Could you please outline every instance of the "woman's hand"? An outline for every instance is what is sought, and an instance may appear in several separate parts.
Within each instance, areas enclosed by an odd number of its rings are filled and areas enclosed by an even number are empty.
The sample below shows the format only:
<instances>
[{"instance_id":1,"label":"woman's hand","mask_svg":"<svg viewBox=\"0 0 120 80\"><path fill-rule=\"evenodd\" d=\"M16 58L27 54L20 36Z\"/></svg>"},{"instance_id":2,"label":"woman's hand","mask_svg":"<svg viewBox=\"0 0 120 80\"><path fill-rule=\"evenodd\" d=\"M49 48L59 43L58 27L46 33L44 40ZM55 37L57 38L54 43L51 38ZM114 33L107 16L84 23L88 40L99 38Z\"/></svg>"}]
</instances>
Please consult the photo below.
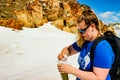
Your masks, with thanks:
<instances>
[{"instance_id":1,"label":"woman's hand","mask_svg":"<svg viewBox=\"0 0 120 80\"><path fill-rule=\"evenodd\" d=\"M67 64L66 64L60 63L62 64L58 64L58 68L59 72L63 73L67 73L72 74L72 70L73 72L75 68Z\"/></svg>"},{"instance_id":2,"label":"woman's hand","mask_svg":"<svg viewBox=\"0 0 120 80\"><path fill-rule=\"evenodd\" d=\"M63 59L69 55L68 47L64 47L66 48L63 48L61 52L60 52L58 56L58 60L62 60Z\"/></svg>"}]
</instances>

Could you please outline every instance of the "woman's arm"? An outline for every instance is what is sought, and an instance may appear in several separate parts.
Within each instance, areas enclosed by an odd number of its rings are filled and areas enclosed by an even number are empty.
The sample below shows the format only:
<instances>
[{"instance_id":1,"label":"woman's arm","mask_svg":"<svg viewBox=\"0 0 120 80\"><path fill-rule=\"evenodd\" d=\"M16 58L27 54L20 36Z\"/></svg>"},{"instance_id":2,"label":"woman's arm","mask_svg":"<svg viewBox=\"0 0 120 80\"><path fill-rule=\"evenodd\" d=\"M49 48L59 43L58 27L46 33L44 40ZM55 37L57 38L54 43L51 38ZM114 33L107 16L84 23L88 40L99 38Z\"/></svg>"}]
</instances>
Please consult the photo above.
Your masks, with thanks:
<instances>
[{"instance_id":1,"label":"woman's arm","mask_svg":"<svg viewBox=\"0 0 120 80\"><path fill-rule=\"evenodd\" d=\"M61 60L66 56L64 55L69 56L77 53L79 52L75 50L72 46L71 44L70 46L68 46L62 49L63 50L59 53L58 58L60 60Z\"/></svg>"},{"instance_id":2,"label":"woman's arm","mask_svg":"<svg viewBox=\"0 0 120 80\"><path fill-rule=\"evenodd\" d=\"M68 56L70 56L77 53L79 52L77 51L72 47L74 46L69 46L68 49L69 53Z\"/></svg>"},{"instance_id":3,"label":"woman's arm","mask_svg":"<svg viewBox=\"0 0 120 80\"><path fill-rule=\"evenodd\" d=\"M109 72L109 69L100 68L96 67L93 67L93 72L85 71L80 70L78 69L74 69L74 71L72 71L72 74L76 76L82 80L106 80L106 78Z\"/></svg>"},{"instance_id":4,"label":"woman's arm","mask_svg":"<svg viewBox=\"0 0 120 80\"><path fill-rule=\"evenodd\" d=\"M58 67L59 71L63 73L67 73L72 74L81 79L82 80L106 80L106 78L109 72L109 69L102 68L94 67L93 68L93 72L87 71L83 71L78 69L66 64L59 64Z\"/></svg>"}]
</instances>

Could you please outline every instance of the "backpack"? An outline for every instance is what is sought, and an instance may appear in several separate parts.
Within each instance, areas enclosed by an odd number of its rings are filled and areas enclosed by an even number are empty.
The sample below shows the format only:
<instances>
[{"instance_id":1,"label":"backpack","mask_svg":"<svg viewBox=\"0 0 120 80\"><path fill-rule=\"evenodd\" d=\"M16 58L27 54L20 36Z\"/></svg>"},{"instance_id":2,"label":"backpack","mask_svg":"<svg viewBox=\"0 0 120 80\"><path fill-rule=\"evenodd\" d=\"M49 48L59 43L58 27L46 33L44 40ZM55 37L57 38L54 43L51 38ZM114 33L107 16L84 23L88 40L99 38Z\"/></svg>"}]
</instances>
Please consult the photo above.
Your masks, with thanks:
<instances>
[{"instance_id":1,"label":"backpack","mask_svg":"<svg viewBox=\"0 0 120 80\"><path fill-rule=\"evenodd\" d=\"M103 36L97 38L94 42L92 48L91 46L90 57L92 63L91 64L91 68L92 70L93 62L94 54L94 50L96 46L99 42L103 40L107 40L110 44L112 48L115 55L115 58L111 68L110 71L111 80L120 80L120 38L114 35L113 32L109 31L105 32Z\"/></svg>"}]
</instances>

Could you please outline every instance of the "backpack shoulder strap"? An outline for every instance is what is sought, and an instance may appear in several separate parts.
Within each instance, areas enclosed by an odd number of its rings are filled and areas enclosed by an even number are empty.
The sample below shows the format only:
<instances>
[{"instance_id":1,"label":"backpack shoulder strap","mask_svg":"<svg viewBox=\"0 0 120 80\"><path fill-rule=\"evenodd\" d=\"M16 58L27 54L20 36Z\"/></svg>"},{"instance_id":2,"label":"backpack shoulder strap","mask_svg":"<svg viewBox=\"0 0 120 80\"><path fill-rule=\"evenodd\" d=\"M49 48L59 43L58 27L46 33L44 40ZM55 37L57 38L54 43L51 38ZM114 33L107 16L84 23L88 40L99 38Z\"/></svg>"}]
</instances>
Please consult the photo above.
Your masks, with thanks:
<instances>
[{"instance_id":1,"label":"backpack shoulder strap","mask_svg":"<svg viewBox=\"0 0 120 80\"><path fill-rule=\"evenodd\" d=\"M93 70L92 66L93 68L93 61L94 55L94 51L97 45L100 41L105 40L105 37L103 36L101 36L96 39L95 40L93 43L93 44L90 51L90 55L91 65L91 69Z\"/></svg>"}]
</instances>

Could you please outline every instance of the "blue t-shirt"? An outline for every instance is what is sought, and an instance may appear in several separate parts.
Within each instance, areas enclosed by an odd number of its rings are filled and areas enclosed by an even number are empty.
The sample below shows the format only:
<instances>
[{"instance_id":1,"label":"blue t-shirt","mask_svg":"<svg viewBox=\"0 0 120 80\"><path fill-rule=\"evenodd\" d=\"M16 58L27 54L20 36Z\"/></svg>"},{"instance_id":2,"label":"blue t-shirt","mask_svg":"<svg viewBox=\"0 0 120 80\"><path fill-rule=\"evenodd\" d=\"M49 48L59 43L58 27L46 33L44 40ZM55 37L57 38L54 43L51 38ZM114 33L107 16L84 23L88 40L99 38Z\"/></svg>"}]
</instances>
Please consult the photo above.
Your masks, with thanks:
<instances>
[{"instance_id":1,"label":"blue t-shirt","mask_svg":"<svg viewBox=\"0 0 120 80\"><path fill-rule=\"evenodd\" d=\"M114 54L112 48L109 43L105 40L104 40L100 42L99 42L94 51L94 53L93 66L101 68L111 68L112 66L112 64L114 60ZM85 71L91 71L91 65L90 54L90 50L93 43L93 42L86 41L83 45L82 48L78 46L76 42L72 44L72 45L75 50L80 52L80 54L78 58L78 62L80 67L78 68ZM111 80L110 75L109 73L106 79L107 80ZM78 77L76 80L80 80Z\"/></svg>"}]
</instances>

